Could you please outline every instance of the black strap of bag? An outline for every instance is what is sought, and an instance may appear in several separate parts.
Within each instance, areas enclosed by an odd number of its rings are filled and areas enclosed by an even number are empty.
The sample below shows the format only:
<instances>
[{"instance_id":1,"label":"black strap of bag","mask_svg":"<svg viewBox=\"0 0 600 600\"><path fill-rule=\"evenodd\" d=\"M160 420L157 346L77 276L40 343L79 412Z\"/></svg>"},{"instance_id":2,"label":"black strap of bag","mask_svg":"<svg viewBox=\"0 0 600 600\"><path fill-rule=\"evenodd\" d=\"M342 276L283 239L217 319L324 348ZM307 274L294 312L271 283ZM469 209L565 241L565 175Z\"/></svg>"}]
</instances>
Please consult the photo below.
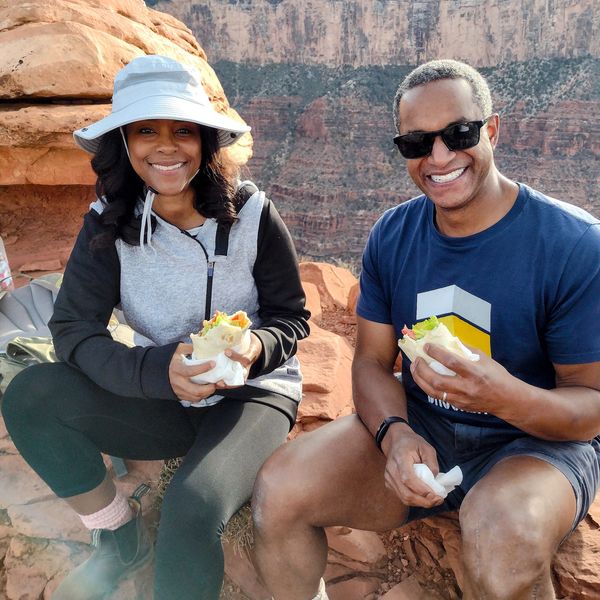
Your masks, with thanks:
<instances>
[{"instance_id":1,"label":"black strap of bag","mask_svg":"<svg viewBox=\"0 0 600 600\"><path fill-rule=\"evenodd\" d=\"M231 224L220 223L217 227L215 242L215 256L226 256L228 252L229 235L231 228ZM236 207L238 212L241 210L247 201L258 189L255 185L249 182L245 182L236 192Z\"/></svg>"}]
</instances>

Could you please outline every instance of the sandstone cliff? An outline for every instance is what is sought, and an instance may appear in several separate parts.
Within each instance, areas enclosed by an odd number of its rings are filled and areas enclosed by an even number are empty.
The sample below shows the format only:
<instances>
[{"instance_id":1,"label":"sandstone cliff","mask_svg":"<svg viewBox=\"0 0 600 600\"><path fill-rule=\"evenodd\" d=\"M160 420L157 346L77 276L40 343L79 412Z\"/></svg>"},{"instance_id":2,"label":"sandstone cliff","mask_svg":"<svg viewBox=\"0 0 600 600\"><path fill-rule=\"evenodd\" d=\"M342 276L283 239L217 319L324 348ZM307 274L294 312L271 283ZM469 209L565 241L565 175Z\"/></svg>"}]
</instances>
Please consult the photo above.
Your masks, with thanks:
<instances>
[{"instance_id":1,"label":"sandstone cliff","mask_svg":"<svg viewBox=\"0 0 600 600\"><path fill-rule=\"evenodd\" d=\"M478 66L525 60L542 57L570 57L600 56L600 25L596 0L354 0L350 2L343 0L164 0L156 4L160 9L175 15L189 26L203 43L212 61L221 59L258 64L274 62L317 64L330 66L353 65L415 64L434 56L460 58Z\"/></svg>"},{"instance_id":2,"label":"sandstone cliff","mask_svg":"<svg viewBox=\"0 0 600 600\"><path fill-rule=\"evenodd\" d=\"M422 0L334 1L312 0L161 0L155 5L185 21L203 44L233 104L253 128L255 158L248 164L249 172L275 201L291 229L301 255L316 260L334 260L358 270L360 255L369 230L383 210L418 193L406 174L403 162L390 143L394 131L390 106L398 83L414 64L437 57L459 58L481 67L489 78L497 109L501 110L503 122L496 160L505 175L600 215L599 175L600 77L600 4L595 0Z\"/></svg>"},{"instance_id":3,"label":"sandstone cliff","mask_svg":"<svg viewBox=\"0 0 600 600\"><path fill-rule=\"evenodd\" d=\"M31 0L25 3L0 0L0 167L0 234L4 240L13 270L23 268L28 272L59 268L66 260L83 215L94 196L95 176L89 164L90 156L75 146L71 131L105 116L110 110L113 77L120 68L136 56L153 53L164 54L192 65L200 71L206 91L217 109L236 119L241 118L229 105L220 82L206 59L204 51L187 27L172 16L148 8L142 0ZM231 158L243 165L252 154L252 136L248 134L226 150Z\"/></svg>"}]
</instances>

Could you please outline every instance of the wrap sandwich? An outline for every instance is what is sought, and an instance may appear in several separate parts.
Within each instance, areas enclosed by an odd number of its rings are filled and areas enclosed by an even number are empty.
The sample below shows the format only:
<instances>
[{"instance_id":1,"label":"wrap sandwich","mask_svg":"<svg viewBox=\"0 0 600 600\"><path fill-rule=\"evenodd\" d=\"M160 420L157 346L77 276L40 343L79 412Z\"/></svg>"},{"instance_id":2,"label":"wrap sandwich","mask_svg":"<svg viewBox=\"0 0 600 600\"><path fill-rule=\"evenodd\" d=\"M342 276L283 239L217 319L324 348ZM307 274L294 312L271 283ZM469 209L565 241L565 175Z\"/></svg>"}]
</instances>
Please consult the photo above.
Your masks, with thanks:
<instances>
[{"instance_id":1,"label":"wrap sandwich","mask_svg":"<svg viewBox=\"0 0 600 600\"><path fill-rule=\"evenodd\" d=\"M424 347L428 343L441 345L445 350L472 361L478 361L480 356L470 351L457 337L452 335L446 326L438 320L437 316L433 316L416 324L410 329L405 325L402 331L403 336L398 342L399 347L411 362L418 357L423 358L429 366L440 374L449 375L455 375L455 373L431 357L425 352Z\"/></svg>"},{"instance_id":2,"label":"wrap sandwich","mask_svg":"<svg viewBox=\"0 0 600 600\"><path fill-rule=\"evenodd\" d=\"M238 311L231 316L224 312L216 311L210 320L204 320L203 327L198 334L190 334L193 347L192 358L196 360L212 358L229 348L244 348L251 323L245 311Z\"/></svg>"},{"instance_id":3,"label":"wrap sandwich","mask_svg":"<svg viewBox=\"0 0 600 600\"><path fill-rule=\"evenodd\" d=\"M218 310L210 320L205 320L199 333L190 335L193 347L193 351L191 357L182 356L183 362L187 365L199 365L211 361L215 362L213 368L190 378L195 383L202 384L215 383L222 381L229 386L239 386L244 385L245 381L244 369L241 363L233 360L226 356L224 350L231 349L242 354L247 350L251 342L249 329L251 322L244 311L238 311L231 316ZM203 406L202 402L192 404L186 401L180 401L185 406Z\"/></svg>"}]
</instances>

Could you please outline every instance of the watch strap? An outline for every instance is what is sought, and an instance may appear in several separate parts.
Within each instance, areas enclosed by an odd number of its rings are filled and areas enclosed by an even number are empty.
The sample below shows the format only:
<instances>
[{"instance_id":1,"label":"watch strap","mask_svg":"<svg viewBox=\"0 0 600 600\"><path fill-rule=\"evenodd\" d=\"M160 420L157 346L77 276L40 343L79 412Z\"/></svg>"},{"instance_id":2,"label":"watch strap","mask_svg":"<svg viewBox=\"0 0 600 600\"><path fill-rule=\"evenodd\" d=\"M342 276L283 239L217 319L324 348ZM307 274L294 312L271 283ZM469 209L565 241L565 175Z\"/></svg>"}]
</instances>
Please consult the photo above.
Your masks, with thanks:
<instances>
[{"instance_id":1,"label":"watch strap","mask_svg":"<svg viewBox=\"0 0 600 600\"><path fill-rule=\"evenodd\" d=\"M382 450L381 445L384 438L391 424L399 422L409 425L408 421L404 418L399 416L389 416L384 419L380 425L375 435L375 442L380 451Z\"/></svg>"}]
</instances>

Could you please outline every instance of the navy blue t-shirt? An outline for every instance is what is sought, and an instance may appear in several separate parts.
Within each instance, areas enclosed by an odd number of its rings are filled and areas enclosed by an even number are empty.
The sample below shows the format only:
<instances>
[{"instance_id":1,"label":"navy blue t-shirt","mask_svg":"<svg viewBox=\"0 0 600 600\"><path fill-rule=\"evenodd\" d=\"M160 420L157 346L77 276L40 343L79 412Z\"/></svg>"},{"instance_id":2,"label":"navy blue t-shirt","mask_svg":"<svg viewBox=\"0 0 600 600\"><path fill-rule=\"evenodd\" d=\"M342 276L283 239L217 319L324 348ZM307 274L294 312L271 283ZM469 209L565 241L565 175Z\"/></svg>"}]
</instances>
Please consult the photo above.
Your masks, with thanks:
<instances>
[{"instance_id":1,"label":"navy blue t-shirt","mask_svg":"<svg viewBox=\"0 0 600 600\"><path fill-rule=\"evenodd\" d=\"M550 198L520 183L520 190L514 206L504 218L483 232L460 238L443 236L434 225L435 205L424 196L420 196L385 212L372 230L364 253L357 313L367 320L393 325L398 339L403 328L436 314L464 342L486 352L516 377L532 385L548 389L555 388L554 364L581 364L600 360L600 221L581 209ZM414 382L408 369L409 361L403 356L403 379L409 400L423 401L435 412L456 421L491 426L505 423L492 415L467 412L427 396Z\"/></svg>"}]
</instances>

